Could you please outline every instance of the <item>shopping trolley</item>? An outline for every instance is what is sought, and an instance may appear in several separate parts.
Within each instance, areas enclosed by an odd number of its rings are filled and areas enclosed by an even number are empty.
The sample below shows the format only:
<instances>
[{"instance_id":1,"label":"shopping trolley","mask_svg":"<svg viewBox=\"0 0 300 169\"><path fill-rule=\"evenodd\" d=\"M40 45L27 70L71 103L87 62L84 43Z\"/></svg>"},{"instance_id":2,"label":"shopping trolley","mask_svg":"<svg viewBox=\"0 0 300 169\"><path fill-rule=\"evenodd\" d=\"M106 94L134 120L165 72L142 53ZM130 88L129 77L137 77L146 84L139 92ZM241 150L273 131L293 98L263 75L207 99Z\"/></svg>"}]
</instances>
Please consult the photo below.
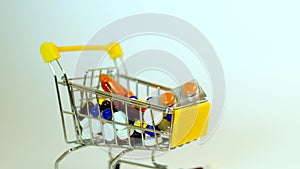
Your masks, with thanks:
<instances>
[{"instance_id":1,"label":"shopping trolley","mask_svg":"<svg viewBox=\"0 0 300 169\"><path fill-rule=\"evenodd\" d=\"M120 72L118 68L119 63L126 66L122 58L123 53L119 43L110 43L104 46L69 46L59 47L50 42L46 42L41 45L40 50L43 60L48 63L54 78L64 137L66 143L78 145L66 151L56 160L54 169L58 169L60 161L70 153L82 148L89 146L102 146L108 148L111 159L109 162L109 169L119 168L121 163L125 163L148 168L167 168L167 166L156 163L154 157L155 151L167 151L183 145L207 135L210 105L204 92L196 81L186 83L188 88L185 92L186 98L179 100L182 93L183 86L172 89L171 88L129 76L126 71ZM86 70L82 77L69 78L59 61L60 56L60 52L80 51L85 50L102 50L107 52L115 65L111 67L93 68ZM147 150L152 151L152 165L147 165L125 160L121 157L134 150ZM148 100L137 100L141 92L145 92L145 95L149 96L154 93L153 97L146 98ZM121 150L120 154L112 155L111 150L116 148ZM74 134L74 138L70 137L70 132ZM197 86L190 86L190 84L197 84ZM193 92L196 96L190 97ZM171 94L176 97L168 97ZM171 106L167 104L174 102Z\"/></svg>"}]
</instances>

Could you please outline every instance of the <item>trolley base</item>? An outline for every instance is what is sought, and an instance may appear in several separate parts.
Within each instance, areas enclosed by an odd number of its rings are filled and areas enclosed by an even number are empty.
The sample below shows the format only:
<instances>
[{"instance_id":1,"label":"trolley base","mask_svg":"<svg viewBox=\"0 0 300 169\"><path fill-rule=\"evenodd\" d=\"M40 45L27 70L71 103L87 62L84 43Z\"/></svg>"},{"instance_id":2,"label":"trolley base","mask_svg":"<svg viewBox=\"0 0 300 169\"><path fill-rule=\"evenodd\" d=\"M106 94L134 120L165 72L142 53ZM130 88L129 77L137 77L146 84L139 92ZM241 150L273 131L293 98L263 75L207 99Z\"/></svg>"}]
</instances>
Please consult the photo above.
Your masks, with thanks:
<instances>
[{"instance_id":1,"label":"trolley base","mask_svg":"<svg viewBox=\"0 0 300 169\"><path fill-rule=\"evenodd\" d=\"M132 149L127 149L121 152L113 158L112 157L110 153L111 159L109 163L110 167L109 169L120 169L120 164L123 163L130 164L128 165L133 165L145 168L158 169L167 169L167 165L164 165L156 163L155 160L154 155L155 151L152 151L152 155L151 159L152 161L152 165L147 165L139 163L128 161L120 160L123 155L132 151L134 150Z\"/></svg>"},{"instance_id":2,"label":"trolley base","mask_svg":"<svg viewBox=\"0 0 300 169\"><path fill-rule=\"evenodd\" d=\"M152 156L151 161L152 161L152 165L147 165L139 163L135 163L135 162L121 160L122 156L126 155L125 154L130 152L134 150L135 149L126 149L121 152L114 157L112 157L111 150L109 154L111 158L111 159L109 162L109 169L120 169L120 164L123 163L124 163L141 167L145 168L160 169L167 169L167 165L164 165L156 163L155 160L154 155L155 151L152 152ZM93 145L88 145L83 144L76 146L69 149L59 156L55 162L54 167L54 169L59 169L59 165L62 160L67 156L73 152L74 152L77 150L87 147L91 146Z\"/></svg>"}]
</instances>

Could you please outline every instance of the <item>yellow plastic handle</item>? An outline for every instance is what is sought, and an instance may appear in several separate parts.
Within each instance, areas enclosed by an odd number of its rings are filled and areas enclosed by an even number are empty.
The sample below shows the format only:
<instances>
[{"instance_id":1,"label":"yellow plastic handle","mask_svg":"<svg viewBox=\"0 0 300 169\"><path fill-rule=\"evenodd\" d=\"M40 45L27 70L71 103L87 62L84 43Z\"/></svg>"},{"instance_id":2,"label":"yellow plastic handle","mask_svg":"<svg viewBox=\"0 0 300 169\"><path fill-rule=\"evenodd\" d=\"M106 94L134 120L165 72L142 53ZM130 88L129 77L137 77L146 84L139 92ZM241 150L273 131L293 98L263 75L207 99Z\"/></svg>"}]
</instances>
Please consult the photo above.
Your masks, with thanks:
<instances>
[{"instance_id":1,"label":"yellow plastic handle","mask_svg":"<svg viewBox=\"0 0 300 169\"><path fill-rule=\"evenodd\" d=\"M119 43L113 42L108 44L104 46L67 46L57 47L54 43L50 42L45 42L41 45L40 50L40 52L44 62L48 63L60 58L60 56L59 52L68 52L86 50L103 50L108 52L111 59L116 59L122 56L123 54L123 52Z\"/></svg>"}]
</instances>

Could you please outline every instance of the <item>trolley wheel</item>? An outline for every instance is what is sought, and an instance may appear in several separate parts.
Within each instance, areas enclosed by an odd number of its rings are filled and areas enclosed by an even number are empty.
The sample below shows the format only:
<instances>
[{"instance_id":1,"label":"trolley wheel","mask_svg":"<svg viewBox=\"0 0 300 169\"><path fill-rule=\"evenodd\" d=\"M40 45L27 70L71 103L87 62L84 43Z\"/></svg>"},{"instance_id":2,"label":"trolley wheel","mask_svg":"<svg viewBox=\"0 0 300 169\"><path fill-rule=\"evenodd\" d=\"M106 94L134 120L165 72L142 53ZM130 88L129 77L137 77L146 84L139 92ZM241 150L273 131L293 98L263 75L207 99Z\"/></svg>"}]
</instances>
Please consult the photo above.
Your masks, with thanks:
<instances>
[{"instance_id":1,"label":"trolley wheel","mask_svg":"<svg viewBox=\"0 0 300 169\"><path fill-rule=\"evenodd\" d=\"M118 163L117 165L116 163L115 169L120 169L120 163Z\"/></svg>"}]
</instances>

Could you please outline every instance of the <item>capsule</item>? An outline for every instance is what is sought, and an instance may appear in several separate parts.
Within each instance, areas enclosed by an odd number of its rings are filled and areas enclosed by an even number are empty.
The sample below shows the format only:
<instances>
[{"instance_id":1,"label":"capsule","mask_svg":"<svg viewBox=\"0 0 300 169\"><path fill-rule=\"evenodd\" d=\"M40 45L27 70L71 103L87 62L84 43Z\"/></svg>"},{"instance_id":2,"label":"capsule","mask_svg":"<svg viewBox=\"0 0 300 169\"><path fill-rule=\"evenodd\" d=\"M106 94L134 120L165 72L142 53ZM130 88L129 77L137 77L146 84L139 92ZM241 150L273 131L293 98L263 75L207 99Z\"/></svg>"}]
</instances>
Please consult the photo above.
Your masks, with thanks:
<instances>
[{"instance_id":1,"label":"capsule","mask_svg":"<svg viewBox=\"0 0 300 169\"><path fill-rule=\"evenodd\" d=\"M113 114L113 121L124 124L125 125L121 125L117 124L115 126L117 130L124 130L126 128L125 124L127 123L126 116L126 114L124 112L120 111L119 111Z\"/></svg>"},{"instance_id":2,"label":"capsule","mask_svg":"<svg viewBox=\"0 0 300 169\"><path fill-rule=\"evenodd\" d=\"M162 119L162 120L158 126L159 129L163 131L165 131L169 130L170 126L171 126L171 122L165 119Z\"/></svg>"},{"instance_id":3,"label":"capsule","mask_svg":"<svg viewBox=\"0 0 300 169\"><path fill-rule=\"evenodd\" d=\"M135 105L133 105L134 108L138 110L141 108L141 111L144 112L148 109L146 108L141 106ZM143 100L138 100L139 99L135 96L130 96L129 98L133 100L137 100L141 102L145 103L147 101Z\"/></svg>"},{"instance_id":4,"label":"capsule","mask_svg":"<svg viewBox=\"0 0 300 169\"><path fill-rule=\"evenodd\" d=\"M129 97L135 95L129 90L127 90L127 89L117 82L111 77L105 74L101 74L100 77L101 86L104 91L115 94L120 95L125 97Z\"/></svg>"},{"instance_id":5,"label":"capsule","mask_svg":"<svg viewBox=\"0 0 300 169\"><path fill-rule=\"evenodd\" d=\"M97 133L101 132L101 125L102 125L100 121L95 119L91 119L91 126L90 127L93 134L99 134Z\"/></svg>"},{"instance_id":6,"label":"capsule","mask_svg":"<svg viewBox=\"0 0 300 169\"><path fill-rule=\"evenodd\" d=\"M149 109L148 109L144 112L143 117L144 121L148 124L151 124L155 126L159 124L162 121L163 117L163 112ZM153 115L153 120L152 118ZM154 125L153 123L154 121Z\"/></svg>"},{"instance_id":7,"label":"capsule","mask_svg":"<svg viewBox=\"0 0 300 169\"><path fill-rule=\"evenodd\" d=\"M153 126L157 126L158 129L163 131L167 131L170 127L171 126L171 122L165 119L164 120L163 113L164 112L153 110L152 111L152 115L150 110L147 110L144 114L144 116L143 117L145 122L149 124L152 124ZM153 120L152 118L153 115ZM154 121L154 125L153 123Z\"/></svg>"},{"instance_id":8,"label":"capsule","mask_svg":"<svg viewBox=\"0 0 300 169\"><path fill-rule=\"evenodd\" d=\"M151 137L155 137L155 133L154 132L146 131L144 132ZM147 125L146 128L149 129L154 130L154 126L150 125Z\"/></svg>"},{"instance_id":9,"label":"capsule","mask_svg":"<svg viewBox=\"0 0 300 169\"><path fill-rule=\"evenodd\" d=\"M81 127L84 129L89 127L89 118L85 118L81 121L79 121Z\"/></svg>"},{"instance_id":10,"label":"capsule","mask_svg":"<svg viewBox=\"0 0 300 169\"><path fill-rule=\"evenodd\" d=\"M181 88L183 94L188 97L192 97L196 95L199 91L197 84L194 82L188 82L184 84Z\"/></svg>"},{"instance_id":11,"label":"capsule","mask_svg":"<svg viewBox=\"0 0 300 169\"><path fill-rule=\"evenodd\" d=\"M110 141L114 140L115 137L113 125L108 123L105 123L103 126L103 131L104 137L106 141Z\"/></svg>"},{"instance_id":12,"label":"capsule","mask_svg":"<svg viewBox=\"0 0 300 169\"><path fill-rule=\"evenodd\" d=\"M90 110L90 114L94 117L98 117L99 115L99 105L98 104L96 105Z\"/></svg>"},{"instance_id":13,"label":"capsule","mask_svg":"<svg viewBox=\"0 0 300 169\"><path fill-rule=\"evenodd\" d=\"M160 96L160 103L164 106L170 107L174 105L175 105L176 101L176 99L175 95L171 92L168 91L166 92Z\"/></svg>"},{"instance_id":14,"label":"capsule","mask_svg":"<svg viewBox=\"0 0 300 169\"><path fill-rule=\"evenodd\" d=\"M145 107L141 107L141 111L144 112L148 109ZM145 100L138 100L141 102L145 103L147 101Z\"/></svg>"},{"instance_id":15,"label":"capsule","mask_svg":"<svg viewBox=\"0 0 300 169\"><path fill-rule=\"evenodd\" d=\"M139 99L135 96L133 95L128 98L135 100L137 100Z\"/></svg>"},{"instance_id":16,"label":"capsule","mask_svg":"<svg viewBox=\"0 0 300 169\"><path fill-rule=\"evenodd\" d=\"M100 106L100 110L101 112L105 110L106 108L110 108L110 110L112 106L114 112L117 112L118 111L116 107L114 106L116 105L112 105L111 107L111 104L109 100L104 100Z\"/></svg>"},{"instance_id":17,"label":"capsule","mask_svg":"<svg viewBox=\"0 0 300 169\"><path fill-rule=\"evenodd\" d=\"M166 121L167 119L170 123L172 120L172 114L167 114L166 117Z\"/></svg>"},{"instance_id":18,"label":"capsule","mask_svg":"<svg viewBox=\"0 0 300 169\"><path fill-rule=\"evenodd\" d=\"M101 116L103 119L110 120L112 119L112 112L110 108L107 108L102 112Z\"/></svg>"},{"instance_id":19,"label":"capsule","mask_svg":"<svg viewBox=\"0 0 300 169\"><path fill-rule=\"evenodd\" d=\"M113 103L116 107L116 109L125 113L126 115L126 110L128 115L128 120L133 121L135 121L139 119L140 118L139 114L139 110L136 109L130 105L120 101L114 100Z\"/></svg>"},{"instance_id":20,"label":"capsule","mask_svg":"<svg viewBox=\"0 0 300 169\"><path fill-rule=\"evenodd\" d=\"M129 137L134 133L134 129L128 129L126 128L122 130L117 130L117 135L119 139L124 140L129 138L127 137Z\"/></svg>"},{"instance_id":21,"label":"capsule","mask_svg":"<svg viewBox=\"0 0 300 169\"><path fill-rule=\"evenodd\" d=\"M136 126L142 128L146 128L146 127L148 124L144 122L142 122L142 125L140 121L141 120L138 120L134 122L134 126ZM140 129L135 129L136 132L141 133L142 133Z\"/></svg>"}]
</instances>

